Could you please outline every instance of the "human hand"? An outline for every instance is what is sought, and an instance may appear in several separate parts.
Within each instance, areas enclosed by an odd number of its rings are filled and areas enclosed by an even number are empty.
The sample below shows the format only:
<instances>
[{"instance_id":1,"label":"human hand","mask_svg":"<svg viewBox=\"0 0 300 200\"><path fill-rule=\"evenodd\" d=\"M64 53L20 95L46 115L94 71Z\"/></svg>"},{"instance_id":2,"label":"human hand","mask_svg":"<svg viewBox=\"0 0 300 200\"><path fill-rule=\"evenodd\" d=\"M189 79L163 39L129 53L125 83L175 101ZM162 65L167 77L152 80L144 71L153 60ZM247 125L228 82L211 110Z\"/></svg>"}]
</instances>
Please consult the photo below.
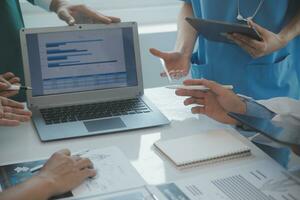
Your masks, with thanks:
<instances>
[{"instance_id":1,"label":"human hand","mask_svg":"<svg viewBox=\"0 0 300 200\"><path fill-rule=\"evenodd\" d=\"M9 99L5 97L0 97L0 126L16 126L20 125L20 122L25 122L30 120L32 114L30 111L24 110L24 105L20 103Z\"/></svg>"},{"instance_id":2,"label":"human hand","mask_svg":"<svg viewBox=\"0 0 300 200\"><path fill-rule=\"evenodd\" d=\"M96 176L96 171L93 167L92 162L86 158L82 158L78 156L71 156L69 150L65 149L53 154L40 171L35 178L40 180L42 183L46 182L49 187L44 189L49 191L49 197L65 193L71 190L81 184L85 179Z\"/></svg>"},{"instance_id":3,"label":"human hand","mask_svg":"<svg viewBox=\"0 0 300 200\"><path fill-rule=\"evenodd\" d=\"M243 49L247 52L254 58L258 58L267 55L284 47L287 43L287 41L280 34L276 34L262 27L250 20L249 23L250 26L256 29L257 32L261 35L262 41L259 41L238 33L228 34L228 38L232 40Z\"/></svg>"},{"instance_id":4,"label":"human hand","mask_svg":"<svg viewBox=\"0 0 300 200\"><path fill-rule=\"evenodd\" d=\"M227 115L228 112L245 113L246 111L246 106L244 102L235 94L230 90L224 88L220 85L212 81L207 80L203 79L199 80L188 80L184 81L184 85L202 85L209 88L209 91L191 90L179 89L175 91L178 96L186 96L190 97L184 101L184 105L199 104L191 109L192 113L197 114L202 114L206 115L211 118L223 123L230 124L237 124L237 121L233 119Z\"/></svg>"},{"instance_id":5,"label":"human hand","mask_svg":"<svg viewBox=\"0 0 300 200\"><path fill-rule=\"evenodd\" d=\"M18 94L18 91L4 91L7 89L12 85L10 84L19 84L20 80L20 78L16 77L13 73L9 72L5 73L0 75L0 96L5 97L10 97L15 95Z\"/></svg>"},{"instance_id":6,"label":"human hand","mask_svg":"<svg viewBox=\"0 0 300 200\"><path fill-rule=\"evenodd\" d=\"M101 23L108 24L113 23L117 23L121 21L120 18L115 17L111 16L107 16L102 14L97 11L82 4L72 4L65 0L53 0L50 6L50 10L55 12L61 20L65 21L68 25L81 24L88 24Z\"/></svg>"},{"instance_id":7,"label":"human hand","mask_svg":"<svg viewBox=\"0 0 300 200\"><path fill-rule=\"evenodd\" d=\"M171 77L171 78L178 79L184 76L187 76L189 72L190 64L190 57L183 54L184 53L176 52L163 52L153 48L150 48L149 50L151 54L162 59ZM160 75L163 77L167 77L166 72L162 72Z\"/></svg>"}]
</instances>

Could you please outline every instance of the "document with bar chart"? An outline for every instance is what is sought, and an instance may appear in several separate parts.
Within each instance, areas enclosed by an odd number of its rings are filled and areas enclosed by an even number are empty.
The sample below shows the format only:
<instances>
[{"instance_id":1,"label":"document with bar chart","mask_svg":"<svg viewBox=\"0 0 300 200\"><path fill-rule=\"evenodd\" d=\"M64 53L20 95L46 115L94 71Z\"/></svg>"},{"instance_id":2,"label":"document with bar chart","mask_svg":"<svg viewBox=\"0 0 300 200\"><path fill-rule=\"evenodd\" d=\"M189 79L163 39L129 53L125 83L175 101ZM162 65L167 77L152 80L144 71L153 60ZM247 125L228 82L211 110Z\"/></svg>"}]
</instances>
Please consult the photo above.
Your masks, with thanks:
<instances>
[{"instance_id":1,"label":"document with bar chart","mask_svg":"<svg viewBox=\"0 0 300 200\"><path fill-rule=\"evenodd\" d=\"M103 30L100 32L95 30L87 31L79 31L68 34L68 32L48 33L38 35L38 44L41 67L41 74L43 82L43 88L44 94L51 94L77 91L90 90L109 87L116 87L126 86L127 82L126 78L126 67L124 51L124 43L121 29L112 29L108 30Z\"/></svg>"},{"instance_id":2,"label":"document with bar chart","mask_svg":"<svg viewBox=\"0 0 300 200\"><path fill-rule=\"evenodd\" d=\"M290 174L279 166L268 161L261 161L249 165L231 169L216 171L212 173L203 174L193 178L176 181L174 183L170 183L157 186L155 190L159 199L168 200L245 200L300 200L300 184L299 179L290 175Z\"/></svg>"}]
</instances>

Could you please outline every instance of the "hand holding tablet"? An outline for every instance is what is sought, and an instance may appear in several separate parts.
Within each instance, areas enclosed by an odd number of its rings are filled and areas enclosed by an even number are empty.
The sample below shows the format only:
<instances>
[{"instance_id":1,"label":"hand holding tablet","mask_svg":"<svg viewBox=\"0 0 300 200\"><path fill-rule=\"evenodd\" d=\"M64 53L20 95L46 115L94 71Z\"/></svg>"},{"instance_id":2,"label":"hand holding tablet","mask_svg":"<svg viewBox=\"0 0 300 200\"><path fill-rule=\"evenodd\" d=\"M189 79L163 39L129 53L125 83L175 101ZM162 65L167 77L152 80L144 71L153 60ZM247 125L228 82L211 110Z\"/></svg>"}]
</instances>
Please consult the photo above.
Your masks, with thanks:
<instances>
[{"instance_id":1,"label":"hand holding tablet","mask_svg":"<svg viewBox=\"0 0 300 200\"><path fill-rule=\"evenodd\" d=\"M260 41L262 40L261 35L257 32L255 28L244 24L236 24L224 22L223 21L207 20L195 18L191 18L187 17L186 20L198 33L202 35L207 39L212 41L229 43L233 43L233 41L232 40L228 38L228 34L234 33L238 33L249 37L256 40Z\"/></svg>"}]
</instances>

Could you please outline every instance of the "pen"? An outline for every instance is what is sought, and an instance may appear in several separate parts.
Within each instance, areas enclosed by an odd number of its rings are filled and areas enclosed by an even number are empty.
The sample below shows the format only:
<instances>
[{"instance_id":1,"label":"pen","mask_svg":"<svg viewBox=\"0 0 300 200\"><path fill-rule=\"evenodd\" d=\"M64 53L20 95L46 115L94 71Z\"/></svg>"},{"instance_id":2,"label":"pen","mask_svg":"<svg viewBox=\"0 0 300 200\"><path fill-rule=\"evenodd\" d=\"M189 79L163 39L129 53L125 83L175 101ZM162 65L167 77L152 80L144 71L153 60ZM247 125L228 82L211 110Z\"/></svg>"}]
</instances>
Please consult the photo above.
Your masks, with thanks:
<instances>
[{"instance_id":1,"label":"pen","mask_svg":"<svg viewBox=\"0 0 300 200\"><path fill-rule=\"evenodd\" d=\"M157 196L146 186L144 186L147 191L150 195L153 200L159 200Z\"/></svg>"},{"instance_id":2,"label":"pen","mask_svg":"<svg viewBox=\"0 0 300 200\"><path fill-rule=\"evenodd\" d=\"M160 200L154 195L156 194L150 193L151 197L155 200Z\"/></svg>"},{"instance_id":3,"label":"pen","mask_svg":"<svg viewBox=\"0 0 300 200\"><path fill-rule=\"evenodd\" d=\"M197 90L206 91L210 90L210 89L202 85L169 85L171 86L166 86L166 88L171 89L180 89L193 90ZM233 86L231 85L222 85L223 88L231 90L233 89Z\"/></svg>"},{"instance_id":4,"label":"pen","mask_svg":"<svg viewBox=\"0 0 300 200\"><path fill-rule=\"evenodd\" d=\"M32 88L31 87L16 85L12 85L7 89L5 90L7 91L11 91L26 90L32 90Z\"/></svg>"},{"instance_id":5,"label":"pen","mask_svg":"<svg viewBox=\"0 0 300 200\"><path fill-rule=\"evenodd\" d=\"M160 59L163 69L166 74L169 81L170 84L172 81L172 80L168 71L163 60L164 59Z\"/></svg>"},{"instance_id":6,"label":"pen","mask_svg":"<svg viewBox=\"0 0 300 200\"><path fill-rule=\"evenodd\" d=\"M42 164L40 165L38 165L30 169L30 172L33 173L34 173L40 170L44 165ZM74 156L80 156L90 151L91 150L87 149L85 150L79 151L74 154Z\"/></svg>"}]
</instances>

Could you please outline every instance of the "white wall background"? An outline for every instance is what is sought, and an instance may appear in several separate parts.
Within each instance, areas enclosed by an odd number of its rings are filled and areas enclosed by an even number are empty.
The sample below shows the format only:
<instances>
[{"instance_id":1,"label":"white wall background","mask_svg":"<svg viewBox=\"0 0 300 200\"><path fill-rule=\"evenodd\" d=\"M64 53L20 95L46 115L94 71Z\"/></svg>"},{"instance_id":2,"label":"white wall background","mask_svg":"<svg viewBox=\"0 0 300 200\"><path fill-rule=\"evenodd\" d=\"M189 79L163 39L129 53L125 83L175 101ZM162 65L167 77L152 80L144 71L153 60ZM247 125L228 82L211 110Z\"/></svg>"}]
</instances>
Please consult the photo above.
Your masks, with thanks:
<instances>
[{"instance_id":1,"label":"white wall background","mask_svg":"<svg viewBox=\"0 0 300 200\"><path fill-rule=\"evenodd\" d=\"M161 86L169 84L167 80L160 77L159 75L162 70L162 67L160 61L149 53L148 49L154 47L162 50L169 51L173 49L176 38L176 21L181 3L179 0L111 0L107 1L101 0L71 0L75 3L84 3L91 7L92 7L107 15L118 16L124 21L137 21L139 25L140 42L144 83L145 88ZM34 27L57 26L66 25L61 21L52 13L48 13L37 7L31 5L24 0L20 0L26 27Z\"/></svg>"}]
</instances>

